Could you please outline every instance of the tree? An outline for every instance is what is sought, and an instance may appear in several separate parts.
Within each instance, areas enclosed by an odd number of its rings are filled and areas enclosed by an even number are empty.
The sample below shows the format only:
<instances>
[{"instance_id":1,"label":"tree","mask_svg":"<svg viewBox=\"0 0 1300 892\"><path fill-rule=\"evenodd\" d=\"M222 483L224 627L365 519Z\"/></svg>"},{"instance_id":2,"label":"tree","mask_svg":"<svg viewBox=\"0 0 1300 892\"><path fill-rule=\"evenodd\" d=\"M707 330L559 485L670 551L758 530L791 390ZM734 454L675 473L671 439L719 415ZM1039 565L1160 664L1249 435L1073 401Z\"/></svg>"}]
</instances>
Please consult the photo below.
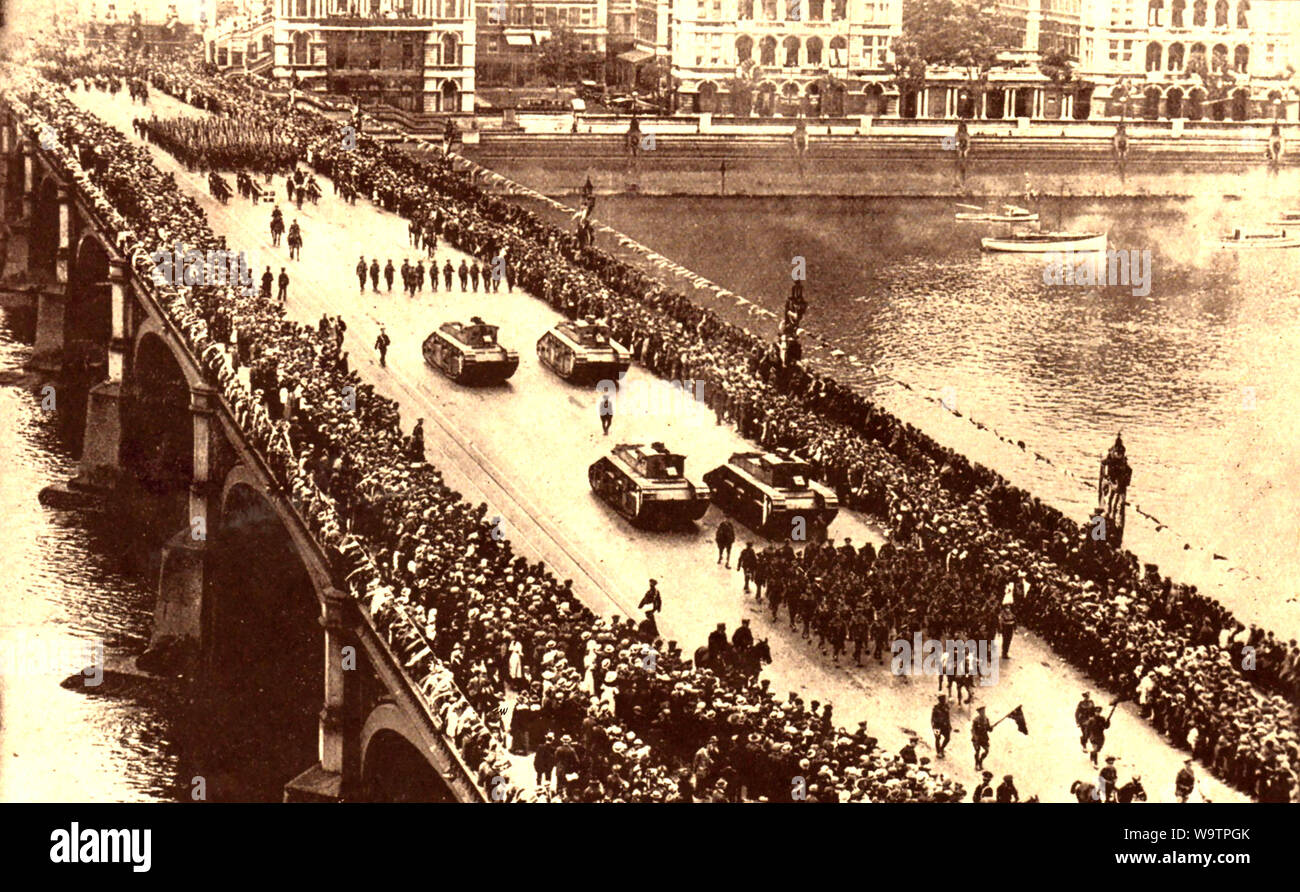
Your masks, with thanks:
<instances>
[{"instance_id":1,"label":"tree","mask_svg":"<svg viewBox=\"0 0 1300 892\"><path fill-rule=\"evenodd\" d=\"M540 59L539 68L556 85L570 82L573 74L583 62L585 54L578 36L568 28L558 28L553 33L552 37L542 42L539 53Z\"/></svg>"},{"instance_id":2,"label":"tree","mask_svg":"<svg viewBox=\"0 0 1300 892\"><path fill-rule=\"evenodd\" d=\"M1039 63L1039 71L1055 85L1060 86L1070 81L1073 76L1073 72L1070 55L1063 50L1058 48L1051 51L1044 56Z\"/></svg>"},{"instance_id":3,"label":"tree","mask_svg":"<svg viewBox=\"0 0 1300 892\"><path fill-rule=\"evenodd\" d=\"M901 91L915 91L924 88L927 69L933 65L964 69L973 92L978 96L987 85L988 72L996 64L998 52L1012 43L1013 31L1009 18L996 7L983 7L975 0L909 0L903 7L902 35L895 47L894 80Z\"/></svg>"}]
</instances>

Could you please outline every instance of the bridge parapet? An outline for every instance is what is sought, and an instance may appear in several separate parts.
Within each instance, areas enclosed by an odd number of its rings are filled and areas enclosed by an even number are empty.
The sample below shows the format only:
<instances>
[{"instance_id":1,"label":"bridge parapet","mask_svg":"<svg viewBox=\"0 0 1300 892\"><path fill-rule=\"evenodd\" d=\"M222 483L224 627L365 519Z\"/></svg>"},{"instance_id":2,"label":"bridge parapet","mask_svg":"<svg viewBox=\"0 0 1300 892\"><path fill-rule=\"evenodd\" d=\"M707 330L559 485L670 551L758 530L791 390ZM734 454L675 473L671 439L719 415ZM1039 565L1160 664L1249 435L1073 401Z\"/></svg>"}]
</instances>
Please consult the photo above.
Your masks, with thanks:
<instances>
[{"instance_id":1,"label":"bridge parapet","mask_svg":"<svg viewBox=\"0 0 1300 892\"><path fill-rule=\"evenodd\" d=\"M445 699L468 705L448 671L431 654L419 666L440 681L441 700L429 699L391 649L392 627L381 630L370 613L335 587L335 564L345 523L332 508L323 518L320 507L331 501L279 446L288 422L272 422L265 405L255 401L245 376L237 373L233 345L213 338L187 287L160 285L153 280L149 235L137 232L82 165L78 155L85 148L69 130L52 139L55 129L38 110L35 86L27 102L13 90L0 98L8 148L22 152L25 219L32 219L36 175L57 181L57 271L58 325L50 324L49 353L62 351L62 308L67 296L73 234L98 238L109 257L110 331L106 379L92 388L87 407L87 436L78 483L82 489L107 488L123 473L122 446L130 416L123 411L137 382L140 344L149 335L161 340L176 363L186 386L193 445L187 515L196 525L179 531L165 546L153 649L175 640L202 640L207 561L206 537L194 537L193 529L217 532L222 494L228 487L221 468L233 462L243 481L264 494L307 567L320 604L325 637L325 700L320 719L319 764L302 776L311 778L311 798L346 798L359 792L360 730L342 717L354 708L357 684L339 667L343 642L359 642L391 702L404 713L416 746L459 801L485 801L486 795L438 712ZM310 522L301 507L309 501L317 509ZM234 457L223 461L218 453L224 450ZM291 783L285 796L297 796Z\"/></svg>"}]
</instances>

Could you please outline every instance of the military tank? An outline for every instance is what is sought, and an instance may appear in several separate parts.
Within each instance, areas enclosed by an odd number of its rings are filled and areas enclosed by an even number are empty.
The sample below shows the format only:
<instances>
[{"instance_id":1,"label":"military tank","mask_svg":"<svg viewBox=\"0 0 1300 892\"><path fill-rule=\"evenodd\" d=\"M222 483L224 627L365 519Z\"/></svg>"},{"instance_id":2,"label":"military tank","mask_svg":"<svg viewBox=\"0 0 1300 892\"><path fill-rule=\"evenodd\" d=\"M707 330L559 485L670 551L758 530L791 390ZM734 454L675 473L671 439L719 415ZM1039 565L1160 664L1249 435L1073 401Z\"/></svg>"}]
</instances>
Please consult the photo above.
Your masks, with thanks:
<instances>
[{"instance_id":1,"label":"military tank","mask_svg":"<svg viewBox=\"0 0 1300 892\"><path fill-rule=\"evenodd\" d=\"M641 444L620 444L589 467L589 481L594 492L612 507L635 525L660 528L699 520L709 508L710 490L704 484L690 481L684 474L684 456L670 452L662 442L655 442L648 446Z\"/></svg>"},{"instance_id":2,"label":"military tank","mask_svg":"<svg viewBox=\"0 0 1300 892\"><path fill-rule=\"evenodd\" d=\"M449 322L443 324L426 338L422 346L425 362L458 383L474 385L501 383L513 375L519 364L518 352L502 347L497 341L498 327L487 323L475 315L469 323Z\"/></svg>"},{"instance_id":3,"label":"military tank","mask_svg":"<svg viewBox=\"0 0 1300 892\"><path fill-rule=\"evenodd\" d=\"M614 341L607 326L592 319L562 321L544 334L537 343L538 354L542 363L563 378L576 383L593 383L602 380L616 380L631 367L631 351Z\"/></svg>"},{"instance_id":4,"label":"military tank","mask_svg":"<svg viewBox=\"0 0 1300 892\"><path fill-rule=\"evenodd\" d=\"M798 529L797 518L801 518L809 539L821 538L838 512L838 499L831 489L811 479L811 469L807 462L781 449L775 453L735 452L726 463L704 474L715 504L754 530L771 537L786 538Z\"/></svg>"}]
</instances>

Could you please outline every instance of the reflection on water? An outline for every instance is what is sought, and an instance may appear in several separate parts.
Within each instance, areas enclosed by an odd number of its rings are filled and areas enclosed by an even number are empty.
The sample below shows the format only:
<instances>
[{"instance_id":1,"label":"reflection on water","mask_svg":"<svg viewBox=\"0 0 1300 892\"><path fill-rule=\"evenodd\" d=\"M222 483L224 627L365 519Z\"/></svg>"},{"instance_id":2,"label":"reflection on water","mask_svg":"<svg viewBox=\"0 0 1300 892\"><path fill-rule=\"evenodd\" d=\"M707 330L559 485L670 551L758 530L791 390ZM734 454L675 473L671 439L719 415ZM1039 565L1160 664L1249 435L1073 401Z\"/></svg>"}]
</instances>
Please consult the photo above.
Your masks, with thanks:
<instances>
[{"instance_id":1,"label":"reflection on water","mask_svg":"<svg viewBox=\"0 0 1300 892\"><path fill-rule=\"evenodd\" d=\"M1038 205L1045 226L1108 231L1111 248L1151 252L1151 293L1140 297L1128 285L1048 286L1042 258L981 253L978 238L1007 229L953 221L954 205L940 200L720 198L692 199L618 196L598 200L599 220L771 310L779 311L789 288L792 257L807 259L809 310L804 322L812 337L861 360L837 359L842 371L893 411L992 465L1079 518L1091 508L1098 457L1121 428L1134 466L1133 499L1168 528L1159 534L1204 546L1262 579L1242 598L1266 612L1294 593L1298 576L1296 502L1300 494L1300 466L1292 438L1300 405L1295 356L1300 345L1300 250L1233 252L1211 248L1211 238L1236 221L1271 220L1286 200L1278 195L1271 206L1219 201L1045 200ZM1028 445L1026 454L1004 446L988 431L937 422L931 405L885 376L937 393L955 394L958 411ZM1033 460L1035 450L1054 464Z\"/></svg>"}]
</instances>

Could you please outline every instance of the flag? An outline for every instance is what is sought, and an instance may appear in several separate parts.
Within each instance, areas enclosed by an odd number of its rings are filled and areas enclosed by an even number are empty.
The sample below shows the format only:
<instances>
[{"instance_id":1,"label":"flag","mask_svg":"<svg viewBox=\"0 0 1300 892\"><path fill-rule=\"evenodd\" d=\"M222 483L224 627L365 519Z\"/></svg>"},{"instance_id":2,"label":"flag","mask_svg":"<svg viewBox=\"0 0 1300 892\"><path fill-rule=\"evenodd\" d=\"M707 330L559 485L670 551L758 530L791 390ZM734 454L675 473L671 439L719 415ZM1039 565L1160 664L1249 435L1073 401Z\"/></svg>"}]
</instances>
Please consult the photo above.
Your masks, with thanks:
<instances>
[{"instance_id":1,"label":"flag","mask_svg":"<svg viewBox=\"0 0 1300 892\"><path fill-rule=\"evenodd\" d=\"M1019 731L1023 734L1028 735L1027 725L1022 706L1018 706L1007 716L1014 721Z\"/></svg>"}]
</instances>

